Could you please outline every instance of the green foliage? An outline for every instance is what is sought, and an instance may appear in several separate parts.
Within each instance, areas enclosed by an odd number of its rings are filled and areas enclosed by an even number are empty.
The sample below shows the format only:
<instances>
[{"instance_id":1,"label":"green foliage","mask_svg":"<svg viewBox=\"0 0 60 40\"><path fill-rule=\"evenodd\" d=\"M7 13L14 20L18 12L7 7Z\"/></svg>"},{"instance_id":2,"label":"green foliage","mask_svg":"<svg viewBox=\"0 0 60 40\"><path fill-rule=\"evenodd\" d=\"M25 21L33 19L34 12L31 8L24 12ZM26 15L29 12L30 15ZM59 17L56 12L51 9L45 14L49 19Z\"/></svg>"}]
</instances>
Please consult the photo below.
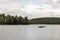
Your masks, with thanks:
<instances>
[{"instance_id":1,"label":"green foliage","mask_svg":"<svg viewBox=\"0 0 60 40\"><path fill-rule=\"evenodd\" d=\"M10 22L10 15L6 15L8 16L5 16L5 24L10 24L9 20Z\"/></svg>"},{"instance_id":2,"label":"green foliage","mask_svg":"<svg viewBox=\"0 0 60 40\"><path fill-rule=\"evenodd\" d=\"M5 14L0 14L0 24L13 24L11 25L16 24L28 24L28 18L26 17L24 18L21 16L18 17L17 14L14 18L14 16L6 15L5 17Z\"/></svg>"},{"instance_id":3,"label":"green foliage","mask_svg":"<svg viewBox=\"0 0 60 40\"><path fill-rule=\"evenodd\" d=\"M24 19L24 24L30 24L28 22L28 18L26 16Z\"/></svg>"},{"instance_id":4,"label":"green foliage","mask_svg":"<svg viewBox=\"0 0 60 40\"><path fill-rule=\"evenodd\" d=\"M30 20L31 22L31 24L60 24L60 18L55 18L57 17L53 18L55 17L51 17L49 18L38 18Z\"/></svg>"},{"instance_id":5,"label":"green foliage","mask_svg":"<svg viewBox=\"0 0 60 40\"><path fill-rule=\"evenodd\" d=\"M9 19L10 24L14 24L14 16L10 16L10 21Z\"/></svg>"},{"instance_id":6,"label":"green foliage","mask_svg":"<svg viewBox=\"0 0 60 40\"><path fill-rule=\"evenodd\" d=\"M18 19L17 14L14 19L14 22L15 24L19 24L19 17Z\"/></svg>"},{"instance_id":7,"label":"green foliage","mask_svg":"<svg viewBox=\"0 0 60 40\"><path fill-rule=\"evenodd\" d=\"M0 24L4 24L4 18L2 17L0 17Z\"/></svg>"},{"instance_id":8,"label":"green foliage","mask_svg":"<svg viewBox=\"0 0 60 40\"><path fill-rule=\"evenodd\" d=\"M19 16L19 24L23 24L24 22L24 21L23 17Z\"/></svg>"},{"instance_id":9,"label":"green foliage","mask_svg":"<svg viewBox=\"0 0 60 40\"><path fill-rule=\"evenodd\" d=\"M11 25L18 24L60 24L60 18L55 18L57 17L53 18L55 17L51 17L47 18L49 17L45 18L37 18L29 20L28 17L23 18L22 16L17 17L19 16L15 15L17 16L6 15L5 17L5 14L0 14L0 24L6 24L10 25L11 23Z\"/></svg>"}]
</instances>

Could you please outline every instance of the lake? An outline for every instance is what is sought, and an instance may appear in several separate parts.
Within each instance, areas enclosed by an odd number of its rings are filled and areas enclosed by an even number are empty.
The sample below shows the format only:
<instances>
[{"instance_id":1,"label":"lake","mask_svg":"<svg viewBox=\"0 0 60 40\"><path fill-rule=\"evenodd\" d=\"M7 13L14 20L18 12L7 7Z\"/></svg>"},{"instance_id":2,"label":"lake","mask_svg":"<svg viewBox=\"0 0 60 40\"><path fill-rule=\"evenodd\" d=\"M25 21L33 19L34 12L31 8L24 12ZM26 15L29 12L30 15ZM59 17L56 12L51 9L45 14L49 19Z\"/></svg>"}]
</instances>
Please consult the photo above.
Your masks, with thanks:
<instances>
[{"instance_id":1,"label":"lake","mask_svg":"<svg viewBox=\"0 0 60 40\"><path fill-rule=\"evenodd\" d=\"M0 25L0 40L60 40L60 25L44 25L45 26L47 27L42 28L38 28L38 26L42 26L42 25Z\"/></svg>"}]
</instances>

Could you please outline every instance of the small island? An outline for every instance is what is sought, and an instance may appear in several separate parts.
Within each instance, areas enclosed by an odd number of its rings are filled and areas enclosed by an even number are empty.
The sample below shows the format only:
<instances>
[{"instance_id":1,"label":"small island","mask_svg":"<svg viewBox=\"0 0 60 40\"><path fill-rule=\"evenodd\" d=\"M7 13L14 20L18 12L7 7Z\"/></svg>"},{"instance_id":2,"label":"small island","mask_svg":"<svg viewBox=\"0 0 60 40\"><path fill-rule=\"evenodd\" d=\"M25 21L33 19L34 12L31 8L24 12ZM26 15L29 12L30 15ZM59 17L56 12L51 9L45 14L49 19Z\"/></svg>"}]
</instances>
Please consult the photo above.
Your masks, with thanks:
<instances>
[{"instance_id":1,"label":"small island","mask_svg":"<svg viewBox=\"0 0 60 40\"><path fill-rule=\"evenodd\" d=\"M0 25L23 25L36 24L60 24L60 17L50 17L40 18L28 19L28 17L16 16L18 15L14 16L2 14L0 14Z\"/></svg>"}]
</instances>

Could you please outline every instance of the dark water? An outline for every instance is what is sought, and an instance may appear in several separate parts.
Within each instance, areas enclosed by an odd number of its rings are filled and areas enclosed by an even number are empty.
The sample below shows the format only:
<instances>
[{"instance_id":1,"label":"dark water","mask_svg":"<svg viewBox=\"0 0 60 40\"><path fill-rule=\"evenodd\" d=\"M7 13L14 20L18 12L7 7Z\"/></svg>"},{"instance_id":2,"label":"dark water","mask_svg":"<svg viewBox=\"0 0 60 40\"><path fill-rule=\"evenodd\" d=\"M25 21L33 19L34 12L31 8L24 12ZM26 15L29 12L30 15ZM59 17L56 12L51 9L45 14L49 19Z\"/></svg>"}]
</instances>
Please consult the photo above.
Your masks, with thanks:
<instances>
[{"instance_id":1,"label":"dark water","mask_svg":"<svg viewBox=\"0 0 60 40\"><path fill-rule=\"evenodd\" d=\"M37 27L42 25L0 25L0 40L60 40L60 25L43 25L45 26L47 27L41 28L39 28Z\"/></svg>"}]
</instances>

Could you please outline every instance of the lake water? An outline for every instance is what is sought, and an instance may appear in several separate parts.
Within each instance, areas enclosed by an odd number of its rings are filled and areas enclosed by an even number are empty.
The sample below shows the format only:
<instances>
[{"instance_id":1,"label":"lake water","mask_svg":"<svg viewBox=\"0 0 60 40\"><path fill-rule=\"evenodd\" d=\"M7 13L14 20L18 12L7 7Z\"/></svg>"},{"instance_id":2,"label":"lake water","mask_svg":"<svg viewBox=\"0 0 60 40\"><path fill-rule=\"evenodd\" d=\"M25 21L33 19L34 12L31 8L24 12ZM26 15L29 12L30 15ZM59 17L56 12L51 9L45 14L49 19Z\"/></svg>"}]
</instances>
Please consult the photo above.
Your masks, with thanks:
<instances>
[{"instance_id":1,"label":"lake water","mask_svg":"<svg viewBox=\"0 0 60 40\"><path fill-rule=\"evenodd\" d=\"M42 25L0 25L0 40L60 40L60 25L43 25L45 26L47 27L41 28L39 28L37 27Z\"/></svg>"}]
</instances>

